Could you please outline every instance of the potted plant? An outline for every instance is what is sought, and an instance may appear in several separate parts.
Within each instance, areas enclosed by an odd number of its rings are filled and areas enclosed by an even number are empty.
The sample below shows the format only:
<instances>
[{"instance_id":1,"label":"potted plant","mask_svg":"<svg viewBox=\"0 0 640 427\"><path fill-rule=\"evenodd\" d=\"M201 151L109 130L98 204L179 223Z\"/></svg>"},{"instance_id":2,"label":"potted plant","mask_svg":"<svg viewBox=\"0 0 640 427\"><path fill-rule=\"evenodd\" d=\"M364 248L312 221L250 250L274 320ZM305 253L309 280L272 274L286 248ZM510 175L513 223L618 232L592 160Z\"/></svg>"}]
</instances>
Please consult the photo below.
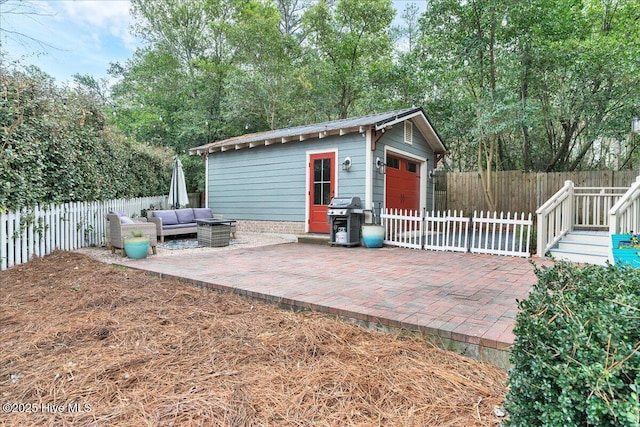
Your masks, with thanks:
<instances>
[{"instance_id":1,"label":"potted plant","mask_svg":"<svg viewBox=\"0 0 640 427\"><path fill-rule=\"evenodd\" d=\"M148 236L144 235L144 233L140 231L132 231L130 237L125 237L124 242L124 249L127 256L132 259L142 259L147 257L150 245L150 240Z\"/></svg>"},{"instance_id":2,"label":"potted plant","mask_svg":"<svg viewBox=\"0 0 640 427\"><path fill-rule=\"evenodd\" d=\"M638 235L633 233L629 234L612 234L612 251L614 264L621 264L625 263L635 267L640 267L640 239Z\"/></svg>"}]
</instances>

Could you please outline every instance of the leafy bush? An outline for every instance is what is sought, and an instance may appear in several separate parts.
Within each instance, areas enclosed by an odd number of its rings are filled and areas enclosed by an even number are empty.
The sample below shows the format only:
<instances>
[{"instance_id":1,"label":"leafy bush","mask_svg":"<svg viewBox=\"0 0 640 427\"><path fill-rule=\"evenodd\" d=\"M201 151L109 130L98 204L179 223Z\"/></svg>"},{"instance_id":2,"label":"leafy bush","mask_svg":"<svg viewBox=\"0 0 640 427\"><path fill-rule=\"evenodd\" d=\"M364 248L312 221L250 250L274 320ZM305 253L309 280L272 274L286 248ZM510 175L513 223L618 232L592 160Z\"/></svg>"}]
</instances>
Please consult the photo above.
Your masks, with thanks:
<instances>
[{"instance_id":1,"label":"leafy bush","mask_svg":"<svg viewBox=\"0 0 640 427\"><path fill-rule=\"evenodd\" d=\"M61 89L54 86L51 78L37 70L10 71L0 68L0 210L15 210L40 203L60 203L74 201L89 201L166 194L171 180L172 152L133 141L108 126L102 108L93 96L78 89Z\"/></svg>"},{"instance_id":2,"label":"leafy bush","mask_svg":"<svg viewBox=\"0 0 640 427\"><path fill-rule=\"evenodd\" d=\"M189 192L204 192L205 186L205 167L203 159L199 156L184 155L180 155L180 159L182 163L188 193Z\"/></svg>"},{"instance_id":3,"label":"leafy bush","mask_svg":"<svg viewBox=\"0 0 640 427\"><path fill-rule=\"evenodd\" d=\"M511 355L512 368L509 375L509 390L505 404L510 416L506 426L640 426L640 271L627 266L617 268L613 266L587 266L582 268L569 263L559 263L551 267L536 268L537 282L527 300L518 303L520 309L514 330L516 338Z\"/></svg>"}]
</instances>

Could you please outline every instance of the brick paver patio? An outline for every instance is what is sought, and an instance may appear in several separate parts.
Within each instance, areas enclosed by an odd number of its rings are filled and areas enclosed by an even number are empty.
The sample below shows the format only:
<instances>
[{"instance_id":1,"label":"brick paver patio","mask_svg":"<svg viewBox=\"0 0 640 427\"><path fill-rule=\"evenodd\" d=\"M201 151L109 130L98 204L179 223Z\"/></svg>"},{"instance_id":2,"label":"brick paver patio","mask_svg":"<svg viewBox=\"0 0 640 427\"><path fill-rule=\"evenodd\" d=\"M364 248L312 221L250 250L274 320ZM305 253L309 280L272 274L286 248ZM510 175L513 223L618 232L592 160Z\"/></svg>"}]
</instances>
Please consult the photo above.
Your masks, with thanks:
<instances>
[{"instance_id":1,"label":"brick paver patio","mask_svg":"<svg viewBox=\"0 0 640 427\"><path fill-rule=\"evenodd\" d=\"M203 287L234 292L287 306L306 308L355 319L374 325L419 331L439 339L445 346L481 359L487 359L499 365L507 364L509 346L514 342L513 325L517 310L516 299L525 299L536 280L533 267L527 259L463 253L425 251L386 247L379 249L332 247L322 245L289 243L278 245L209 253L190 253L185 249L184 255L149 258L125 264L162 275L182 278ZM496 359L495 352L504 354Z\"/></svg>"}]
</instances>

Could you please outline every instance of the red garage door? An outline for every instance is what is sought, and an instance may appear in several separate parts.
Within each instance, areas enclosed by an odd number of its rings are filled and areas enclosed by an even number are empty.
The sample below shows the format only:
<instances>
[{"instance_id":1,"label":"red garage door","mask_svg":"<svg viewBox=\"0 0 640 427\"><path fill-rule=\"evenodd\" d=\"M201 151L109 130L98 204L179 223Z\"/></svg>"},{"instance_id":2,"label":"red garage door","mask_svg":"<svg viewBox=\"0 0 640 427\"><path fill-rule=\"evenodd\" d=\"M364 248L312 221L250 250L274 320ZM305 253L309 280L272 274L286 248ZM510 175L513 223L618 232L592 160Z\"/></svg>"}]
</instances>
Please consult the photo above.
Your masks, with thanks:
<instances>
[{"instance_id":1,"label":"red garage door","mask_svg":"<svg viewBox=\"0 0 640 427\"><path fill-rule=\"evenodd\" d=\"M417 161L389 155L387 155L386 162L386 197L385 204L387 208L396 209L418 210L420 207L420 165Z\"/></svg>"}]
</instances>

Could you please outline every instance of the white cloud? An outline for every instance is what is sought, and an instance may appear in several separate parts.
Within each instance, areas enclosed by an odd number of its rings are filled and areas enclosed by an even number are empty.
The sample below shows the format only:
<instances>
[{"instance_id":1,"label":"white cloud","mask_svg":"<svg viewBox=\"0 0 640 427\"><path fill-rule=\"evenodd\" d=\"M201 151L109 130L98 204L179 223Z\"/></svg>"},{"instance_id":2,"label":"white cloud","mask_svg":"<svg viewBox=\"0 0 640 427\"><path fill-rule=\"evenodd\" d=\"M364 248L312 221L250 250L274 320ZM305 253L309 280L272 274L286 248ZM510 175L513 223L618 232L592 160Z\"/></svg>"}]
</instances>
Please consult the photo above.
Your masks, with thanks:
<instances>
[{"instance_id":1,"label":"white cloud","mask_svg":"<svg viewBox=\"0 0 640 427\"><path fill-rule=\"evenodd\" d=\"M133 51L135 40L129 32L129 26L131 19L129 12L131 6L129 0L114 0L102 1L90 0L88 1L67 1L63 3L63 10L60 12L65 15L63 19L70 21L79 27L89 29L97 33L107 32L114 37L120 39L125 46Z\"/></svg>"},{"instance_id":2,"label":"white cloud","mask_svg":"<svg viewBox=\"0 0 640 427\"><path fill-rule=\"evenodd\" d=\"M0 0L0 23L9 31L13 31L21 36L10 37L0 32L3 43L3 49L11 60L16 60L23 65L36 65L60 81L68 80L75 73L88 74L98 77L104 76L111 62L122 62L130 58L139 43L128 30L132 20L129 14L130 0L76 1L67 0L33 1L10 0L4 3Z\"/></svg>"}]
</instances>

